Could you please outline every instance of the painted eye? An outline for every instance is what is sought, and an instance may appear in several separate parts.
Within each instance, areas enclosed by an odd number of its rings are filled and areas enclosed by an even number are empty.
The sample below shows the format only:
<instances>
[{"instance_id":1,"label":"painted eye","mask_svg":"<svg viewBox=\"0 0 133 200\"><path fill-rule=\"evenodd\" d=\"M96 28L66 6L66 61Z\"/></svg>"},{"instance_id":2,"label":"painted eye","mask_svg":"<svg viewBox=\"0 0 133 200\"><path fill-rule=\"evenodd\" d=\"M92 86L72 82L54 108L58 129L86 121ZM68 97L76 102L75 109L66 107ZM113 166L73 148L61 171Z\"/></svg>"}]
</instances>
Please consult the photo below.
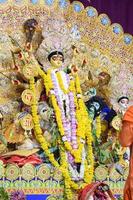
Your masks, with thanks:
<instances>
[{"instance_id":1,"label":"painted eye","mask_svg":"<svg viewBox=\"0 0 133 200\"><path fill-rule=\"evenodd\" d=\"M42 111L43 113L47 111L48 110L44 109Z\"/></svg>"},{"instance_id":2,"label":"painted eye","mask_svg":"<svg viewBox=\"0 0 133 200\"><path fill-rule=\"evenodd\" d=\"M44 114L47 110L48 109L44 108L40 111L40 115L44 115Z\"/></svg>"},{"instance_id":3,"label":"painted eye","mask_svg":"<svg viewBox=\"0 0 133 200\"><path fill-rule=\"evenodd\" d=\"M121 100L121 103L127 103L127 101L125 100Z\"/></svg>"},{"instance_id":4,"label":"painted eye","mask_svg":"<svg viewBox=\"0 0 133 200\"><path fill-rule=\"evenodd\" d=\"M56 57L51 58L55 61L56 59Z\"/></svg>"}]
</instances>

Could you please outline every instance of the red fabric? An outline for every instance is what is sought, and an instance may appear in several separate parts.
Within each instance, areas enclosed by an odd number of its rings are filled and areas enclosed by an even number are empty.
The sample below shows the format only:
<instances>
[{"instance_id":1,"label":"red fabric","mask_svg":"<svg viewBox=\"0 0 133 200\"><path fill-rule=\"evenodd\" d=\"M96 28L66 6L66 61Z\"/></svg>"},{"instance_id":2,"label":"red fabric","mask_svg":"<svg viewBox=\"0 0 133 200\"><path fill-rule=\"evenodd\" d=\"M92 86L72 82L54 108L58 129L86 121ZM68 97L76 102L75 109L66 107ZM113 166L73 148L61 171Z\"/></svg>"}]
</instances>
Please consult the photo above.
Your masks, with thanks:
<instances>
[{"instance_id":1,"label":"red fabric","mask_svg":"<svg viewBox=\"0 0 133 200\"><path fill-rule=\"evenodd\" d=\"M86 195L91 188L93 187L94 183L87 185L85 188L80 191L78 198L78 200L84 200L86 196Z\"/></svg>"},{"instance_id":2,"label":"red fabric","mask_svg":"<svg viewBox=\"0 0 133 200\"><path fill-rule=\"evenodd\" d=\"M130 106L127 110L123 118L123 121L133 122L133 106Z\"/></svg>"},{"instance_id":3,"label":"red fabric","mask_svg":"<svg viewBox=\"0 0 133 200\"><path fill-rule=\"evenodd\" d=\"M6 159L2 158L0 158L0 162L1 160L5 165L6 163Z\"/></svg>"},{"instance_id":4,"label":"red fabric","mask_svg":"<svg viewBox=\"0 0 133 200\"><path fill-rule=\"evenodd\" d=\"M95 182L97 183L92 183L87 185L85 188L80 191L78 196L78 200L87 200L88 198L86 197L90 197L94 192L95 190L96 192L97 187L100 186L105 186L106 184L102 182ZM115 199L112 194L110 190L106 192L108 193L108 194L112 200L116 200Z\"/></svg>"},{"instance_id":5,"label":"red fabric","mask_svg":"<svg viewBox=\"0 0 133 200\"><path fill-rule=\"evenodd\" d=\"M123 147L129 147L131 151L130 157L129 174L125 185L124 192L124 198L122 199L127 200L133 200L133 106L131 106L126 112L123 118L123 122L122 129L119 135L119 139L120 143Z\"/></svg>"},{"instance_id":6,"label":"red fabric","mask_svg":"<svg viewBox=\"0 0 133 200\"><path fill-rule=\"evenodd\" d=\"M42 162L42 160L35 155L30 155L32 156L25 157L17 156L13 156L9 159L6 160L6 164L10 163L14 163L18 165L18 166L22 166L26 164L27 163L29 163L35 165L43 163Z\"/></svg>"}]
</instances>

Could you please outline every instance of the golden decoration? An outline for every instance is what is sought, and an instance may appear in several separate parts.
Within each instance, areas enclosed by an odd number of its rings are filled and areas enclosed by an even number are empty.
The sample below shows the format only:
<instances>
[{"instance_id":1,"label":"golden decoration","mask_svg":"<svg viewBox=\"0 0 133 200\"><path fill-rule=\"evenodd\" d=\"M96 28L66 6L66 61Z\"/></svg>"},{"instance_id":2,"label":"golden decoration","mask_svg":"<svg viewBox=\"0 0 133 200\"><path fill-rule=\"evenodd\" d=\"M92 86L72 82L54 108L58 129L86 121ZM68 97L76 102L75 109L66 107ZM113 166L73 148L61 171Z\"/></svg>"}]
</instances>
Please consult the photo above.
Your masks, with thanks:
<instances>
[{"instance_id":1,"label":"golden decoration","mask_svg":"<svg viewBox=\"0 0 133 200\"><path fill-rule=\"evenodd\" d=\"M37 176L39 179L44 181L50 178L50 167L46 164L41 164L38 169L37 172Z\"/></svg>"},{"instance_id":2,"label":"golden decoration","mask_svg":"<svg viewBox=\"0 0 133 200\"><path fill-rule=\"evenodd\" d=\"M9 164L6 168L5 174L7 179L12 180L16 180L19 176L19 174L20 170L18 166L14 164Z\"/></svg>"},{"instance_id":3,"label":"golden decoration","mask_svg":"<svg viewBox=\"0 0 133 200\"><path fill-rule=\"evenodd\" d=\"M32 105L34 98L34 93L29 89L25 89L27 90L24 90L21 96L23 102L27 105Z\"/></svg>"},{"instance_id":4,"label":"golden decoration","mask_svg":"<svg viewBox=\"0 0 133 200\"><path fill-rule=\"evenodd\" d=\"M35 176L36 175L36 171L35 167L31 164L26 164L22 167L21 171L22 175L22 178L28 181L32 180Z\"/></svg>"},{"instance_id":5,"label":"golden decoration","mask_svg":"<svg viewBox=\"0 0 133 200\"><path fill-rule=\"evenodd\" d=\"M118 131L120 131L120 129L122 125L122 120L119 116L115 116L112 121L111 123L113 128Z\"/></svg>"},{"instance_id":6,"label":"golden decoration","mask_svg":"<svg viewBox=\"0 0 133 200\"><path fill-rule=\"evenodd\" d=\"M36 77L38 74L37 68L35 66L34 67L32 63L32 65L30 64L26 65L23 67L23 75L28 79L30 79L32 77Z\"/></svg>"},{"instance_id":7,"label":"golden decoration","mask_svg":"<svg viewBox=\"0 0 133 200\"><path fill-rule=\"evenodd\" d=\"M20 121L20 123L23 129L29 131L32 129L33 129L34 125L32 117L32 115L28 114L27 115L23 117Z\"/></svg>"}]
</instances>

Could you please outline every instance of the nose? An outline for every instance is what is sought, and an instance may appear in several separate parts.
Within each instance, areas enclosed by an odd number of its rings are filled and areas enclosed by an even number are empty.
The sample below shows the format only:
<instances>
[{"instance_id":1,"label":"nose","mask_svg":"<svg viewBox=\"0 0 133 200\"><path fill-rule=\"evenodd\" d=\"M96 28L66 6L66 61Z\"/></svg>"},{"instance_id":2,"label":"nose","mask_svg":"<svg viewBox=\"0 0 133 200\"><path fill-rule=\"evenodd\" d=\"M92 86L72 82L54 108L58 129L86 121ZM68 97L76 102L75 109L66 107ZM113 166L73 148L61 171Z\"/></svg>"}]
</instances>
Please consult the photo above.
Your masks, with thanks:
<instances>
[{"instance_id":1,"label":"nose","mask_svg":"<svg viewBox=\"0 0 133 200\"><path fill-rule=\"evenodd\" d=\"M61 64L60 60L58 60L57 63L59 66Z\"/></svg>"}]
</instances>

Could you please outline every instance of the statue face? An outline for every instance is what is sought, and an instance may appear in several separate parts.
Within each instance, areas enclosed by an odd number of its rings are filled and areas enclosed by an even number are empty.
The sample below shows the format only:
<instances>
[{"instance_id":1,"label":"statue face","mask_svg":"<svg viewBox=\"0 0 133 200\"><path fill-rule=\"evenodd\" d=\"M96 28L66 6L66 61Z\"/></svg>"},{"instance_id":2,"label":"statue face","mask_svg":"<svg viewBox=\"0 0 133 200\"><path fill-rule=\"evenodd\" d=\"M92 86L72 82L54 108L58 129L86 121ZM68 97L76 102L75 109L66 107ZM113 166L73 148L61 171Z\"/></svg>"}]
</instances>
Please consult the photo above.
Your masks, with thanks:
<instances>
[{"instance_id":1,"label":"statue face","mask_svg":"<svg viewBox=\"0 0 133 200\"><path fill-rule=\"evenodd\" d=\"M96 115L97 115L100 108L100 104L97 102L92 102L89 107L88 110L89 110L89 114L92 119L94 119Z\"/></svg>"},{"instance_id":2,"label":"statue face","mask_svg":"<svg viewBox=\"0 0 133 200\"><path fill-rule=\"evenodd\" d=\"M120 100L119 103L120 107L124 109L127 109L129 102L129 100L125 98L124 98Z\"/></svg>"},{"instance_id":3,"label":"statue face","mask_svg":"<svg viewBox=\"0 0 133 200\"><path fill-rule=\"evenodd\" d=\"M110 76L109 74L105 72L101 72L101 74L100 72L98 76L99 84L105 85L108 85L109 82L111 77Z\"/></svg>"},{"instance_id":4,"label":"statue face","mask_svg":"<svg viewBox=\"0 0 133 200\"><path fill-rule=\"evenodd\" d=\"M64 59L62 55L58 54L59 55L53 55L50 60L50 62L52 66L52 67L56 68L60 68L62 66L63 62Z\"/></svg>"},{"instance_id":5,"label":"statue face","mask_svg":"<svg viewBox=\"0 0 133 200\"><path fill-rule=\"evenodd\" d=\"M48 104L44 102L40 102L40 104L38 106L38 111L40 116L42 120L47 121L49 121L50 115L49 117L50 112L49 114L49 108Z\"/></svg>"}]
</instances>

